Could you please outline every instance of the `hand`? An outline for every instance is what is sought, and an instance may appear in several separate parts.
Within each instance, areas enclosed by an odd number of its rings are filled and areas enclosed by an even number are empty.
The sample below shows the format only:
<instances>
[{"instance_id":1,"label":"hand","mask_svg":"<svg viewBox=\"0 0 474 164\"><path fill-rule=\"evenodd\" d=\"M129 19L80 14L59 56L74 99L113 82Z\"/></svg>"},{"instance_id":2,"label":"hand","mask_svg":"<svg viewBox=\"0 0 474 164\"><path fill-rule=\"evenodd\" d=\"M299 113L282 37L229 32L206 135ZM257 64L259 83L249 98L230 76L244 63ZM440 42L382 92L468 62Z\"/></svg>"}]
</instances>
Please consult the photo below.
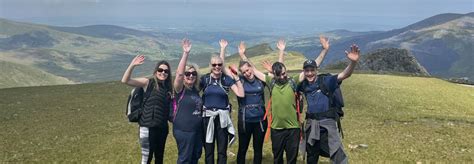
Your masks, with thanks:
<instances>
[{"instance_id":1,"label":"hand","mask_svg":"<svg viewBox=\"0 0 474 164\"><path fill-rule=\"evenodd\" d=\"M355 44L354 44L349 48L351 48L350 52L346 51L345 52L348 59L353 62L357 62L359 60L360 56L360 51L359 47Z\"/></svg>"},{"instance_id":2,"label":"hand","mask_svg":"<svg viewBox=\"0 0 474 164\"><path fill-rule=\"evenodd\" d=\"M144 55L138 55L131 61L130 65L133 66L137 66L143 64L145 59Z\"/></svg>"},{"instance_id":3,"label":"hand","mask_svg":"<svg viewBox=\"0 0 474 164\"><path fill-rule=\"evenodd\" d=\"M319 39L322 47L324 47L322 48L328 50L330 45L329 44L329 39L328 38L323 36L324 35L320 35Z\"/></svg>"},{"instance_id":4,"label":"hand","mask_svg":"<svg viewBox=\"0 0 474 164\"><path fill-rule=\"evenodd\" d=\"M182 41L182 44L183 52L187 54L190 52L192 45L189 39L184 38Z\"/></svg>"},{"instance_id":5,"label":"hand","mask_svg":"<svg viewBox=\"0 0 474 164\"><path fill-rule=\"evenodd\" d=\"M269 71L267 72L272 72L272 64L268 61L263 61L262 64L265 70Z\"/></svg>"},{"instance_id":6,"label":"hand","mask_svg":"<svg viewBox=\"0 0 474 164\"><path fill-rule=\"evenodd\" d=\"M219 42L221 49L225 49L228 44L229 43L225 40L223 39L222 38Z\"/></svg>"},{"instance_id":7,"label":"hand","mask_svg":"<svg viewBox=\"0 0 474 164\"><path fill-rule=\"evenodd\" d=\"M246 47L244 41L241 41L238 47L238 50L239 54L245 54Z\"/></svg>"},{"instance_id":8,"label":"hand","mask_svg":"<svg viewBox=\"0 0 474 164\"><path fill-rule=\"evenodd\" d=\"M232 65L229 65L229 68L232 74L234 75L238 75L237 68L238 67L234 64L230 64Z\"/></svg>"},{"instance_id":9,"label":"hand","mask_svg":"<svg viewBox=\"0 0 474 164\"><path fill-rule=\"evenodd\" d=\"M285 49L286 44L284 40L285 39L280 39L277 43L277 47L280 51L284 51Z\"/></svg>"}]
</instances>

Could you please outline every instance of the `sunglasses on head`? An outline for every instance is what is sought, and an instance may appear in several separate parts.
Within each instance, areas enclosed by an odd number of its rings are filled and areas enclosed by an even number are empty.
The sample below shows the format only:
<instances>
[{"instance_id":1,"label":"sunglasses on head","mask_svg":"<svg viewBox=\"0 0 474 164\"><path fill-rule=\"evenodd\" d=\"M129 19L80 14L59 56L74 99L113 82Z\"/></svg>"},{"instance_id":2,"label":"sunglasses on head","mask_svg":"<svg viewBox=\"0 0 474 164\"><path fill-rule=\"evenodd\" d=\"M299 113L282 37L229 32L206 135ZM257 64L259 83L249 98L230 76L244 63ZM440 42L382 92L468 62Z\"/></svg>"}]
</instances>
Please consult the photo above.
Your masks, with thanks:
<instances>
[{"instance_id":1,"label":"sunglasses on head","mask_svg":"<svg viewBox=\"0 0 474 164\"><path fill-rule=\"evenodd\" d=\"M167 74L169 74L170 70L169 72L169 69L166 69L158 68L157 71L158 72L162 73L163 72Z\"/></svg>"},{"instance_id":2,"label":"sunglasses on head","mask_svg":"<svg viewBox=\"0 0 474 164\"><path fill-rule=\"evenodd\" d=\"M192 75L195 77L197 76L197 72L195 71L191 71L193 72L186 72L183 74L187 77L188 77Z\"/></svg>"},{"instance_id":3,"label":"sunglasses on head","mask_svg":"<svg viewBox=\"0 0 474 164\"><path fill-rule=\"evenodd\" d=\"M220 67L224 64L220 63L218 64L211 64L213 68L214 67L219 66Z\"/></svg>"}]
</instances>

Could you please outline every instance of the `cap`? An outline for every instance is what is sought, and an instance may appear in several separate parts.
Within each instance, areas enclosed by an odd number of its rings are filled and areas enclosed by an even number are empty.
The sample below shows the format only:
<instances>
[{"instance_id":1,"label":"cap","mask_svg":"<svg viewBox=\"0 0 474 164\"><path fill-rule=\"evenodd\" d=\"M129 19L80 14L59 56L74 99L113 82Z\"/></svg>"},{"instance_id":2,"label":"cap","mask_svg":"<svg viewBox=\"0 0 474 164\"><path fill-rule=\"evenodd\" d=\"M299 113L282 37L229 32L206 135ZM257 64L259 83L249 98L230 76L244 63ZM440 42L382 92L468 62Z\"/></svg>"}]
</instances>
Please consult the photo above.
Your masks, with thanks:
<instances>
[{"instance_id":1,"label":"cap","mask_svg":"<svg viewBox=\"0 0 474 164\"><path fill-rule=\"evenodd\" d=\"M310 59L309 59L305 61L303 65L303 69L307 68L308 67L318 68L318 67L315 61Z\"/></svg>"}]
</instances>

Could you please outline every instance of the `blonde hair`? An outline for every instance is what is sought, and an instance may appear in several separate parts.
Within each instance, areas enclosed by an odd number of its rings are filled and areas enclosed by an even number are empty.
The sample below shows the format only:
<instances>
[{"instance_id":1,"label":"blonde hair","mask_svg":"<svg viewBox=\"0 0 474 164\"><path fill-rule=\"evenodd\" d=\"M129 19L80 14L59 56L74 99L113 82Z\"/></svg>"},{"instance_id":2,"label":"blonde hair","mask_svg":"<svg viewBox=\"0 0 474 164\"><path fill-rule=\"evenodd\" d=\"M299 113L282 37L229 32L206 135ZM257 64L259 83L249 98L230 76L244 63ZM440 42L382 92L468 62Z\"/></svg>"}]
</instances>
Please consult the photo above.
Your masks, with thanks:
<instances>
[{"instance_id":1,"label":"blonde hair","mask_svg":"<svg viewBox=\"0 0 474 164\"><path fill-rule=\"evenodd\" d=\"M211 65L213 60L223 62L222 58L220 56L216 55L212 55L210 61L209 65L210 63Z\"/></svg>"},{"instance_id":2,"label":"blonde hair","mask_svg":"<svg viewBox=\"0 0 474 164\"><path fill-rule=\"evenodd\" d=\"M199 90L199 83L200 79L199 70L199 66L197 64L193 63L188 63L190 64L187 64L185 68L185 72L191 69L194 69L197 73L196 79L193 85L195 88Z\"/></svg>"}]
</instances>

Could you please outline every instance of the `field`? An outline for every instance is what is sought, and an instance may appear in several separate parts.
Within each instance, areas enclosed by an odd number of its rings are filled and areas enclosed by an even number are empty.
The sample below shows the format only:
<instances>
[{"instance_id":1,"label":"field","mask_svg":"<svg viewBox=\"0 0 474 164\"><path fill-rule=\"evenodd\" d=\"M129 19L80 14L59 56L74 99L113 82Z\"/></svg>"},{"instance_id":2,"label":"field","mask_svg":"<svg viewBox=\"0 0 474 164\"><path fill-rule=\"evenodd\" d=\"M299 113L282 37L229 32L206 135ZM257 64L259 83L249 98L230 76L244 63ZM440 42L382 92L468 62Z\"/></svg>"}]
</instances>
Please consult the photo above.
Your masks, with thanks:
<instances>
[{"instance_id":1,"label":"field","mask_svg":"<svg viewBox=\"0 0 474 164\"><path fill-rule=\"evenodd\" d=\"M355 74L343 83L343 91L346 104L346 115L343 120L345 136L343 143L351 163L414 163L418 162L467 163L474 163L474 88L454 84L435 78L397 76L389 75ZM138 129L136 124L128 123L124 115L127 94L131 88L117 82L105 83L33 87L0 89L0 163L13 162L69 163L73 162L90 163L94 162L105 163L137 163L140 159L140 151L138 143ZM170 131L168 137L164 163L176 163L177 153L175 141ZM265 143L264 148L264 163L272 163L271 143ZM367 144L368 148L349 148L350 145ZM236 154L238 146L236 142L229 150ZM251 159L253 154L251 146L246 158ZM236 156L229 156L229 163L235 163ZM232 95L233 104L236 100Z\"/></svg>"}]
</instances>

